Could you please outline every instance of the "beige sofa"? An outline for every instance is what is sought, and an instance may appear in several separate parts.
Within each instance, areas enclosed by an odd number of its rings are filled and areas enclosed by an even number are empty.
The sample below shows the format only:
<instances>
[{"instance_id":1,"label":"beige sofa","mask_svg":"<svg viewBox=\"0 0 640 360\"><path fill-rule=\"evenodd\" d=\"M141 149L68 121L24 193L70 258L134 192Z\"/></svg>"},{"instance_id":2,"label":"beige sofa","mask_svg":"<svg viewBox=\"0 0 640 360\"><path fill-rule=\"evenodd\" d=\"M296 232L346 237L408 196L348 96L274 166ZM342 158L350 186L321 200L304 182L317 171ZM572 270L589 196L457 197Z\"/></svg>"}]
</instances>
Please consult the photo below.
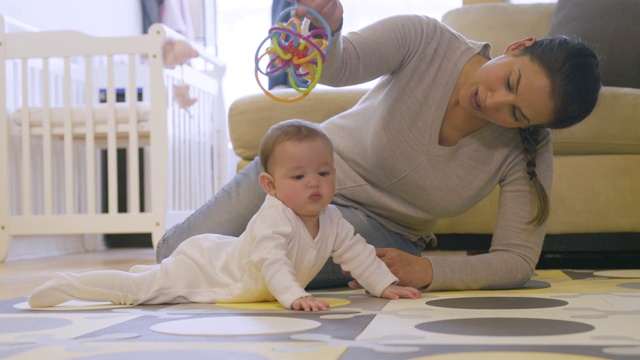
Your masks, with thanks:
<instances>
[{"instance_id":1,"label":"beige sofa","mask_svg":"<svg viewBox=\"0 0 640 360\"><path fill-rule=\"evenodd\" d=\"M613 233L640 233L640 89L604 87L598 105L592 114L580 124L572 128L554 132L555 165L551 215L548 225L548 234ZM240 98L232 104L229 111L229 131L235 153L240 157L239 169L256 156L261 137L271 125L285 119L298 118L320 122L353 106L366 90L362 89L315 89L306 99L292 104L278 103L261 93ZM446 13L442 21L469 38L493 43L493 56L498 56L508 43L528 36L545 37L552 18L554 4L513 4L501 3L464 6ZM497 189L491 195L466 213L456 217L439 220L435 229L435 234L492 234L496 216L498 199Z\"/></svg>"}]
</instances>

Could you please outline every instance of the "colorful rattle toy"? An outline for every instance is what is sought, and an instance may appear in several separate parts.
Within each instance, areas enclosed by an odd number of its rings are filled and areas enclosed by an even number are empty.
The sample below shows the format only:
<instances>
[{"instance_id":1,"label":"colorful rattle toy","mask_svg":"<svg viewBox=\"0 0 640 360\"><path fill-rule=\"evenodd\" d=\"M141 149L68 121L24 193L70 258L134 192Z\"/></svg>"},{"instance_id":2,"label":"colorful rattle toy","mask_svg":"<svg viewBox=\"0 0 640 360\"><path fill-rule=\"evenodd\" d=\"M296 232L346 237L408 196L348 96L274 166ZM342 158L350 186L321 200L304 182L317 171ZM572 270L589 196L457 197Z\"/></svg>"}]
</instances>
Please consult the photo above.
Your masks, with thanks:
<instances>
[{"instance_id":1,"label":"colorful rattle toy","mask_svg":"<svg viewBox=\"0 0 640 360\"><path fill-rule=\"evenodd\" d=\"M275 100L288 103L300 100L307 96L317 84L322 72L322 67L331 46L331 31L327 22L316 12L309 8L305 9L321 22L323 29L319 28L309 31L310 20L306 18L301 22L295 11L298 7L294 6L286 9L280 14L274 26L269 29L269 35L260 43L255 56L255 75L257 83L267 96ZM290 98L278 97L265 88L260 81L259 73L268 77L274 76L287 72L291 86L301 95ZM264 69L260 66L262 59L267 56L269 61ZM291 12L292 17L285 25L282 21L284 17ZM267 41L271 42L264 53L259 53Z\"/></svg>"}]
</instances>

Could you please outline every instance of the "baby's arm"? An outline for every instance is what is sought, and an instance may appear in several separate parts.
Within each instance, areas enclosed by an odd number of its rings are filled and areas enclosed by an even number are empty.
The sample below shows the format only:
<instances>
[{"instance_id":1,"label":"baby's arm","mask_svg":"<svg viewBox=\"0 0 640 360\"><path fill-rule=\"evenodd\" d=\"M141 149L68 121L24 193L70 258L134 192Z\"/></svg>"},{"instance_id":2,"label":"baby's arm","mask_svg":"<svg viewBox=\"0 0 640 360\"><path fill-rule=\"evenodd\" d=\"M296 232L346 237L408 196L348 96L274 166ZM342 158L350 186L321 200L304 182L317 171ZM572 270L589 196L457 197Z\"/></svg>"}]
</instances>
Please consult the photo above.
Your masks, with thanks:
<instances>
[{"instance_id":1,"label":"baby's arm","mask_svg":"<svg viewBox=\"0 0 640 360\"><path fill-rule=\"evenodd\" d=\"M406 287L392 284L385 288L381 293L380 297L394 300L397 299L402 298L417 299L421 297L421 292L415 288L411 287Z\"/></svg>"},{"instance_id":2,"label":"baby's arm","mask_svg":"<svg viewBox=\"0 0 640 360\"><path fill-rule=\"evenodd\" d=\"M312 311L323 311L328 310L330 306L326 301L314 298L314 297L310 295L303 297L294 300L291 306L292 310L303 310L307 312Z\"/></svg>"}]
</instances>

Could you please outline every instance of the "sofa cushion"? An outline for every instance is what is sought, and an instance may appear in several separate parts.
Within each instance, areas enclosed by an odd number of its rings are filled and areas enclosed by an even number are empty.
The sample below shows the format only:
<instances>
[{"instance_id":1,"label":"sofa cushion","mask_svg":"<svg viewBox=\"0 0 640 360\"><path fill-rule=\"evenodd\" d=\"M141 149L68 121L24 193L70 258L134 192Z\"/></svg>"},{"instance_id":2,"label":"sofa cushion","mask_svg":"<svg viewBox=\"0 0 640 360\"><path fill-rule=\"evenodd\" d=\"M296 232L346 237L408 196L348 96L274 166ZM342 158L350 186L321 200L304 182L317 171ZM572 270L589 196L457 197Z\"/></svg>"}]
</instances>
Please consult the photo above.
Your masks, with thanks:
<instances>
[{"instance_id":1,"label":"sofa cushion","mask_svg":"<svg viewBox=\"0 0 640 360\"><path fill-rule=\"evenodd\" d=\"M597 105L591 114L583 121L575 126L565 129L554 130L553 142L555 155L640 154L640 128L639 124L640 110L640 89L617 87L608 87L604 86L600 93Z\"/></svg>"},{"instance_id":2,"label":"sofa cushion","mask_svg":"<svg viewBox=\"0 0 640 360\"><path fill-rule=\"evenodd\" d=\"M640 37L640 0L558 0L549 29L549 36L565 35L578 38L592 47L601 58L602 64L601 68L604 86L611 86L640 88L640 47L637 42Z\"/></svg>"},{"instance_id":3,"label":"sofa cushion","mask_svg":"<svg viewBox=\"0 0 640 360\"><path fill-rule=\"evenodd\" d=\"M492 43L491 57L496 57L503 54L508 44L532 36L539 38L546 37L552 17L555 5L551 3L525 4L495 3L486 3L463 6L449 11L443 15L442 22L457 31L468 39Z\"/></svg>"},{"instance_id":4,"label":"sofa cushion","mask_svg":"<svg viewBox=\"0 0 640 360\"><path fill-rule=\"evenodd\" d=\"M257 156L259 145L266 131L273 125L282 121L292 119L301 119L317 123L321 123L336 114L348 110L368 91L364 88L346 88L338 89L316 88L305 99L292 103L285 103L272 100L263 93L258 93L245 96L238 99L232 103L229 109L229 134L235 154L242 159L250 160ZM293 97L299 95L292 89L273 90L278 97Z\"/></svg>"}]
</instances>

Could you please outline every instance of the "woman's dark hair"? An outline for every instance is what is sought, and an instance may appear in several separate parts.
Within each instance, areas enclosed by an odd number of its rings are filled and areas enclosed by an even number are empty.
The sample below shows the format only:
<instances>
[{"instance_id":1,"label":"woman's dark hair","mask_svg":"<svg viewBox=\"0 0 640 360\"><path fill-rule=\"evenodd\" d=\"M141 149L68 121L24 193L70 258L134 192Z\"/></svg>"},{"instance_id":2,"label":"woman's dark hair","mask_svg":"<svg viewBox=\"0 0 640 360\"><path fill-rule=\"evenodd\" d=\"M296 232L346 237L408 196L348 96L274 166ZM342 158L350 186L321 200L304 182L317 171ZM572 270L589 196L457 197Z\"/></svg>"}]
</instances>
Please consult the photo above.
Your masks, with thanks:
<instances>
[{"instance_id":1,"label":"woman's dark hair","mask_svg":"<svg viewBox=\"0 0 640 360\"><path fill-rule=\"evenodd\" d=\"M521 51L518 56L527 56L544 70L551 84L551 98L555 100L551 123L543 125L543 127L558 129L564 128L577 124L588 116L595 107L601 87L600 60L596 53L580 41L565 36L538 40ZM547 193L537 177L536 170L536 158L542 126L534 126L519 130L527 159L526 171L536 190L537 196L537 212L531 223L539 226L545 222L549 215L549 201Z\"/></svg>"}]
</instances>

